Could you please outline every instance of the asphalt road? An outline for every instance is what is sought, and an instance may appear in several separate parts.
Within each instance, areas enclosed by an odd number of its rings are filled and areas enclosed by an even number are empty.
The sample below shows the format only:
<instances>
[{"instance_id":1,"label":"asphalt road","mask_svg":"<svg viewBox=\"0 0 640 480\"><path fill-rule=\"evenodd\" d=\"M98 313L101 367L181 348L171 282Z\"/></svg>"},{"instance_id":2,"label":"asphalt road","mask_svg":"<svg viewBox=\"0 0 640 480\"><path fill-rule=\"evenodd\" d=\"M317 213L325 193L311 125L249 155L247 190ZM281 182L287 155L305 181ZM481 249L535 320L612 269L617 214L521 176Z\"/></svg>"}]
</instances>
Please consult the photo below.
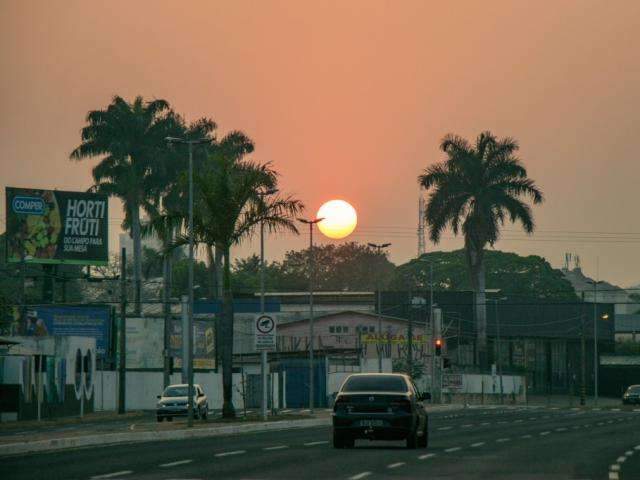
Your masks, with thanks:
<instances>
[{"instance_id":1,"label":"asphalt road","mask_svg":"<svg viewBox=\"0 0 640 480\"><path fill-rule=\"evenodd\" d=\"M586 411L541 408L503 409L475 408L461 411L430 414L430 446L426 449L406 450L403 443L358 441L354 450L334 450L330 444L330 429L325 427L190 440L112 446L0 459L0 479L17 479L142 479L328 479L426 478L433 479L610 479L610 466L619 465L615 471L620 480L640 479L640 411Z\"/></svg>"}]
</instances>

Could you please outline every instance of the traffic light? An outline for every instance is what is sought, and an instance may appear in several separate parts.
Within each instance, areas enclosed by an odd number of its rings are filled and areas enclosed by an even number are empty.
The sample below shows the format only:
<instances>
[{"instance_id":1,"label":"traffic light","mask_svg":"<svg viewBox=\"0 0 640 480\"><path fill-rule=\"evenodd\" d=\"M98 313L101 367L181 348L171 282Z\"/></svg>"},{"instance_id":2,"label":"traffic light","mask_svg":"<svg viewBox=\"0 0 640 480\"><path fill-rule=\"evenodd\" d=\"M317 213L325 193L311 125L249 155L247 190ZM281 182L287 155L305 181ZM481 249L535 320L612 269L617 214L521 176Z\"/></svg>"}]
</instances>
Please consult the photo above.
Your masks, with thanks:
<instances>
[{"instance_id":1,"label":"traffic light","mask_svg":"<svg viewBox=\"0 0 640 480\"><path fill-rule=\"evenodd\" d=\"M442 345L442 340L440 339L436 339L435 344L435 354L436 356L440 356L441 355Z\"/></svg>"}]
</instances>

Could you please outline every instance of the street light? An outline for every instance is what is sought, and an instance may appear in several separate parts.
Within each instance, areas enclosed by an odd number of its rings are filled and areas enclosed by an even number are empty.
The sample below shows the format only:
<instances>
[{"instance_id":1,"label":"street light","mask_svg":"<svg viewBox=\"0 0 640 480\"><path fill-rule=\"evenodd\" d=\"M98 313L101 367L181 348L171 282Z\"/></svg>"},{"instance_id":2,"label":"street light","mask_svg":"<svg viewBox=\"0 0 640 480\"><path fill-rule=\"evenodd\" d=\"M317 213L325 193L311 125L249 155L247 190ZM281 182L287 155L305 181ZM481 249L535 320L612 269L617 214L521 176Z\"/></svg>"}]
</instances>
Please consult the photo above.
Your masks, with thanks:
<instances>
[{"instance_id":1,"label":"street light","mask_svg":"<svg viewBox=\"0 0 640 480\"><path fill-rule=\"evenodd\" d=\"M380 342L382 330L381 303L381 294L380 275L378 272L378 277L377 300L378 322L378 339L377 343L378 347L378 372L382 374L382 350ZM380 255L383 249L391 246L391 243L378 244L372 243L368 243L368 246L377 250L377 254Z\"/></svg>"},{"instance_id":2,"label":"street light","mask_svg":"<svg viewBox=\"0 0 640 480\"><path fill-rule=\"evenodd\" d=\"M498 302L501 301L507 300L507 297L502 297L497 299L491 299L494 303L496 321L497 337L496 348L497 346L497 359L496 364L498 372L499 377L500 391L500 403L503 404L504 400L503 380L501 358L501 345L500 328L500 324L498 310Z\"/></svg>"},{"instance_id":3,"label":"street light","mask_svg":"<svg viewBox=\"0 0 640 480\"><path fill-rule=\"evenodd\" d=\"M598 404L598 350L597 337L598 333L597 314L597 285L606 282L602 281L598 281L588 280L585 282L593 286L594 290L593 307L594 335L594 402L597 407Z\"/></svg>"},{"instance_id":4,"label":"street light","mask_svg":"<svg viewBox=\"0 0 640 480\"><path fill-rule=\"evenodd\" d=\"M313 414L314 404L314 367L313 363L314 359L314 336L313 323L314 319L313 302L313 284L314 274L313 251L313 226L325 219L323 218L317 218L310 220L308 219L298 218L299 221L305 224L309 225L310 242L309 253L309 309L310 313L309 324L309 333L310 337L309 348L309 406L310 414Z\"/></svg>"},{"instance_id":5,"label":"street light","mask_svg":"<svg viewBox=\"0 0 640 480\"><path fill-rule=\"evenodd\" d=\"M189 427L193 427L193 331L194 277L194 246L193 223L193 149L194 145L206 144L211 142L211 139L199 139L191 140L173 137L166 137L165 140L169 145L176 144L187 144L189 154L188 173L188 226L189 248L188 277L188 323L189 327L187 332L183 332L183 343L187 338L188 346L188 359L183 359L187 364L188 388L187 396L188 422ZM165 345L167 340L165 337Z\"/></svg>"},{"instance_id":6,"label":"street light","mask_svg":"<svg viewBox=\"0 0 640 480\"><path fill-rule=\"evenodd\" d=\"M260 222L260 311L261 315L265 315L265 301L264 254L264 223L262 219ZM261 350L261 374L262 390L261 413L263 420L267 421L267 398L268 394L266 377L267 363L267 350ZM264 191L256 192L262 198L277 193L279 189L274 188Z\"/></svg>"}]
</instances>

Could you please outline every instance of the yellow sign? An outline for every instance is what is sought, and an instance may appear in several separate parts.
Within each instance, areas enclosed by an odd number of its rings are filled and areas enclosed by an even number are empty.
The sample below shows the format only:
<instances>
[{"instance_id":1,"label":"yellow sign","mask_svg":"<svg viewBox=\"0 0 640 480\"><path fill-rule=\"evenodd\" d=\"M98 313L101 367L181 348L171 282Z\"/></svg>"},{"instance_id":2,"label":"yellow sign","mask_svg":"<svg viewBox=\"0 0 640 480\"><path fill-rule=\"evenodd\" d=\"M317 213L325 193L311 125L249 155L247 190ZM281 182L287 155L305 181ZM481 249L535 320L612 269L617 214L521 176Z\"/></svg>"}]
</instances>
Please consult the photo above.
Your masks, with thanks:
<instances>
[{"instance_id":1,"label":"yellow sign","mask_svg":"<svg viewBox=\"0 0 640 480\"><path fill-rule=\"evenodd\" d=\"M404 334L371 333L361 334L361 344L381 344L404 345L408 343L407 338ZM426 337L422 333L417 335L413 335L412 340L412 345L426 345L427 341Z\"/></svg>"}]
</instances>

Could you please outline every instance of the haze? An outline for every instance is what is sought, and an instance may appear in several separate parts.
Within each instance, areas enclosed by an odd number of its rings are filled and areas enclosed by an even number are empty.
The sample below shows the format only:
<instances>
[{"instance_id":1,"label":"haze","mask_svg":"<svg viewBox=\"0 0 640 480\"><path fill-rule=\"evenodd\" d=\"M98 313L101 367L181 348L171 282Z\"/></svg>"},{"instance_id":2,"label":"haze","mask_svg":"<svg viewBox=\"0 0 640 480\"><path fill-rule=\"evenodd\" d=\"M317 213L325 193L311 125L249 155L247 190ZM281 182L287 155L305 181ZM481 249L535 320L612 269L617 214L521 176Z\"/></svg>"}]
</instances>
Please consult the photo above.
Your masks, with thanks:
<instances>
[{"instance_id":1,"label":"haze","mask_svg":"<svg viewBox=\"0 0 640 480\"><path fill-rule=\"evenodd\" d=\"M282 175L282 189L297 194L313 214L324 201L339 197L348 201L358 210L359 225L353 241L392 241L391 260L401 263L416 255L417 176L425 166L442 158L437 143L449 131L473 139L482 129L517 138L529 173L546 194L546 203L535 210L538 232L528 240L518 226L509 226L496 248L526 254L540 254L559 267L566 251L580 253L585 272L608 280L621 285L640 284L640 227L638 223L638 182L640 178L637 138L640 103L640 2L432 2L407 0L400 2L274 2L0 2L0 67L1 71L0 174L3 186L87 189L94 161L70 162L67 155L78 143L87 110L106 107L113 95L165 98L190 121L205 115L217 120L222 132L240 128L256 141L255 159L271 160ZM268 257L279 259L286 250L306 247L305 235L268 240ZM112 249L122 213L119 203L111 202ZM427 250L459 248L463 242L448 235L438 247L427 243ZM249 243L237 252L245 256L256 249ZM0 214L4 223L4 194Z\"/></svg>"}]
</instances>

